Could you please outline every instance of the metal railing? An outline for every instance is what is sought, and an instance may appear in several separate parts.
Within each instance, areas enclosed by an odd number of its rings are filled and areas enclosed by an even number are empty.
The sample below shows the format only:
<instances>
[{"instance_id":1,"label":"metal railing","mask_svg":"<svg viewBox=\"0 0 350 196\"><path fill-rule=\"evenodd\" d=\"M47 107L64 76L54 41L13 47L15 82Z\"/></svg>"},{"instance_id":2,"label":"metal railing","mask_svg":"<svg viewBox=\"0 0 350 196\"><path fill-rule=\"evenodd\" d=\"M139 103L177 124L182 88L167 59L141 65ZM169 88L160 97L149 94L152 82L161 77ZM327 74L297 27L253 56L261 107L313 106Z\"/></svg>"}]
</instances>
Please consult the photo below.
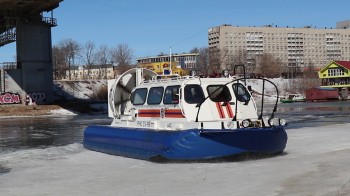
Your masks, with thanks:
<instances>
[{"instance_id":1,"label":"metal railing","mask_svg":"<svg viewBox=\"0 0 350 196\"><path fill-rule=\"evenodd\" d=\"M42 17L42 22L44 22L48 24L53 27L53 26L57 26L57 19L56 18L48 17Z\"/></svg>"},{"instance_id":2,"label":"metal railing","mask_svg":"<svg viewBox=\"0 0 350 196\"><path fill-rule=\"evenodd\" d=\"M4 63L0 63L0 69L6 69L4 70L9 69L17 69L17 62L2 62Z\"/></svg>"},{"instance_id":3,"label":"metal railing","mask_svg":"<svg viewBox=\"0 0 350 196\"><path fill-rule=\"evenodd\" d=\"M17 41L16 40L16 29L14 28L10 29L8 29L8 30L1 34L0 35L0 46L3 46L9 43Z\"/></svg>"}]
</instances>

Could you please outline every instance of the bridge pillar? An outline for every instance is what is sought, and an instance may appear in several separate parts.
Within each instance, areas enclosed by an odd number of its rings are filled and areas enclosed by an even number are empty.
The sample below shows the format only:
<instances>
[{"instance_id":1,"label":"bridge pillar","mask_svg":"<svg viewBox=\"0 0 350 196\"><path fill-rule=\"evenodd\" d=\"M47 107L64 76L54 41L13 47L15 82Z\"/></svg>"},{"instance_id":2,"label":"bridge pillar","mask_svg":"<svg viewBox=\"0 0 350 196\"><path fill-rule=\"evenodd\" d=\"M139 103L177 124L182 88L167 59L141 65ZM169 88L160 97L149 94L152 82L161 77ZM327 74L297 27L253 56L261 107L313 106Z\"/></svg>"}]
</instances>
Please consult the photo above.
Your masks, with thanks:
<instances>
[{"instance_id":1,"label":"bridge pillar","mask_svg":"<svg viewBox=\"0 0 350 196\"><path fill-rule=\"evenodd\" d=\"M23 98L28 95L38 104L48 104L53 102L53 77L52 54L51 26L46 23L30 23L22 22L16 26L17 40L16 44L17 52L17 68L21 70L22 79L21 84L23 92L21 96Z\"/></svg>"}]
</instances>

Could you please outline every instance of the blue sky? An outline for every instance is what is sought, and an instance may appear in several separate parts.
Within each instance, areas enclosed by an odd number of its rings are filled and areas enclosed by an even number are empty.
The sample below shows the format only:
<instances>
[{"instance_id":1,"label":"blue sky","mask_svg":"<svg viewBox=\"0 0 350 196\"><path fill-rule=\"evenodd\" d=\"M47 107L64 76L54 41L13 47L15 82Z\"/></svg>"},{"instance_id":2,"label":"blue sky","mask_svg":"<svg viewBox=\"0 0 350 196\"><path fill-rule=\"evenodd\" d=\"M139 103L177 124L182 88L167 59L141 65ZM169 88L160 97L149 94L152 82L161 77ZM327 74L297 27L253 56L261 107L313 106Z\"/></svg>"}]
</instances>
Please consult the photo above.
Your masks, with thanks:
<instances>
[{"instance_id":1,"label":"blue sky","mask_svg":"<svg viewBox=\"0 0 350 196\"><path fill-rule=\"evenodd\" d=\"M120 44L127 44L133 49L135 58L157 55L162 52L169 53L170 46L173 53L189 52L193 47L207 47L207 34L208 28L225 24L244 26L261 26L269 24L281 26L291 26L300 27L308 25L316 26L317 28L334 27L338 21L350 19L349 11L350 1L346 0L246 0L217 0L213 1L201 0L176 0L170 1L160 0L69 0L64 0L54 12L54 17L58 18L58 26L52 29L52 40L54 45L64 39L72 39L82 44L92 40L97 46L104 45L114 47ZM15 43L0 48L0 62L14 61L15 51Z\"/></svg>"}]
</instances>

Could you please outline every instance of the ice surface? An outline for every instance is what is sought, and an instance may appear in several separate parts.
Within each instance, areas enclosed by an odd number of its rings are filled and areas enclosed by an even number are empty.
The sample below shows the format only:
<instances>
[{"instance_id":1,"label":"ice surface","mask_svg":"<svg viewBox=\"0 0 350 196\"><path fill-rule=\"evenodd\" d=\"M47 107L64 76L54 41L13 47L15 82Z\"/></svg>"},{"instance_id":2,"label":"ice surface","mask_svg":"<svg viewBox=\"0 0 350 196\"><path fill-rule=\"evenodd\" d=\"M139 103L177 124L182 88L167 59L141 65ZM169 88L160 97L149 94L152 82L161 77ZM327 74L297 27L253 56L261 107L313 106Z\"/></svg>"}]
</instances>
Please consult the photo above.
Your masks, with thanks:
<instances>
[{"instance_id":1,"label":"ice surface","mask_svg":"<svg viewBox=\"0 0 350 196\"><path fill-rule=\"evenodd\" d=\"M170 163L162 164L110 155L86 150L79 144L73 144L66 146L40 149L23 150L0 155L0 167L5 168L7 173L0 174L0 185L1 195L139 195L199 195L203 196L210 195L350 195L350 124L340 124L331 126L294 129L287 129L289 140L284 154L276 157L235 162L199 163Z\"/></svg>"}]
</instances>

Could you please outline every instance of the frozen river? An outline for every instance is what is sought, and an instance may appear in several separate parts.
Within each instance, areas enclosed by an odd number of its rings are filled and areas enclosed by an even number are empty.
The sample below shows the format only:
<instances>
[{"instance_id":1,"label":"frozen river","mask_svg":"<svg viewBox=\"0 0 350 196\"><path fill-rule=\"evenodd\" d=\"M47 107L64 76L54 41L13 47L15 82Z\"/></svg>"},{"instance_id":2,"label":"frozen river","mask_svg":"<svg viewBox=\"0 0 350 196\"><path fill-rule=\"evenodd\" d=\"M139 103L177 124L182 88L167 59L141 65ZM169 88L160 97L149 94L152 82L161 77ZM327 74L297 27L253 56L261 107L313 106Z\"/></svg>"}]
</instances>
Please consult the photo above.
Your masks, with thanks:
<instances>
[{"instance_id":1,"label":"frozen river","mask_svg":"<svg viewBox=\"0 0 350 196\"><path fill-rule=\"evenodd\" d=\"M40 148L52 146L61 146L76 143L81 143L83 138L83 131L88 125L95 124L105 124L107 125L111 123L111 119L106 116L108 115L78 115L74 116L68 115L69 116L62 115L60 116L32 117L8 118L0 118L0 154L5 152L31 148Z\"/></svg>"},{"instance_id":2,"label":"frozen river","mask_svg":"<svg viewBox=\"0 0 350 196\"><path fill-rule=\"evenodd\" d=\"M350 123L350 101L345 101L343 102L309 102L289 103L279 104L277 112L277 116L281 116L286 118L289 123L287 129L295 128L310 127L323 126L333 124L346 123Z\"/></svg>"},{"instance_id":3,"label":"frozen river","mask_svg":"<svg viewBox=\"0 0 350 196\"><path fill-rule=\"evenodd\" d=\"M66 116L35 117L7 118L0 119L0 154L9 151L15 151L21 149L36 148L40 148L52 146L61 146L76 143L82 143L83 131L88 125L95 124L103 124L107 125L111 123L111 119L104 115L88 115ZM286 118L288 122L287 129L321 126L333 124L346 123L350 123L350 102L329 102L307 103L300 102L302 103L291 103L279 104L276 116ZM265 112L268 112L272 110L273 104L269 104L265 106Z\"/></svg>"},{"instance_id":4,"label":"frozen river","mask_svg":"<svg viewBox=\"0 0 350 196\"><path fill-rule=\"evenodd\" d=\"M115 156L85 150L81 145L83 129L90 124L110 124L110 119L103 115L93 116L43 117L13 118L0 119L0 195L202 195L350 195L350 123L350 102L325 102L323 103L292 103L279 105L277 116L284 116L289 122L287 129L289 139L284 155L269 158L232 162L206 163L181 163L161 164Z\"/></svg>"}]
</instances>

